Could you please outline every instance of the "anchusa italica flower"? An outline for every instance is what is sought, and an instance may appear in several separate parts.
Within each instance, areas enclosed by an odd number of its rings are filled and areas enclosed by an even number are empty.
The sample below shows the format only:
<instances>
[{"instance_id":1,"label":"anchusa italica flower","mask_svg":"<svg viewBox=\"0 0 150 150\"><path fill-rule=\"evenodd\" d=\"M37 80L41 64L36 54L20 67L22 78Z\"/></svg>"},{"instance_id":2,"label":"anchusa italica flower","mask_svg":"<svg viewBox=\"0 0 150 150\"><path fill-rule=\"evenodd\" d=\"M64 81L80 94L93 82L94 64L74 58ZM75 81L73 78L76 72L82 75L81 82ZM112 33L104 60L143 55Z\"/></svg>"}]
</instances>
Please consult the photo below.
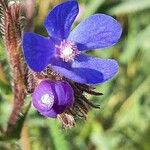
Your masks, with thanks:
<instances>
[{"instance_id":1,"label":"anchusa italica flower","mask_svg":"<svg viewBox=\"0 0 150 150\"><path fill-rule=\"evenodd\" d=\"M101 83L113 77L117 73L118 69L118 65L116 61L111 59L102 59L89 56L82 53L89 50L101 48L105 48L113 45L117 42L120 37L122 31L120 24L116 20L111 17L107 15L101 14L97 14L90 17L82 22L70 33L71 26L76 17L78 13L78 5L77 1L69 1L61 4L57 6L51 11L49 13L45 20L44 25L49 35L47 38L37 34L33 33L25 33L23 37L23 51L26 63L28 64L30 68L36 72L40 72L44 70L46 66L51 65L52 69L58 72L65 77L76 82L86 84L96 84Z\"/></svg>"},{"instance_id":2,"label":"anchusa italica flower","mask_svg":"<svg viewBox=\"0 0 150 150\"><path fill-rule=\"evenodd\" d=\"M35 101L38 102L42 102L42 99L46 102L50 103L48 111L53 110L53 106L58 107L59 110L59 105L55 105L55 96L50 98L47 93L44 98L40 98L44 91L42 88L44 85L45 90L53 93L55 91L51 88L55 85L61 85L62 87L57 89L61 90L58 93L64 88L61 84L67 83L65 84L68 85L68 90L70 90L72 95L74 92L74 103L72 108L70 103L73 99L68 100L63 96L69 92L64 90L60 102L60 104L64 101L66 107L64 107L63 111L57 113L65 123L66 118L72 118L67 116L68 115L76 117L76 115L85 117L90 107L97 107L92 103L87 100L83 94L85 92L96 95L101 95L101 93L94 92L90 85L102 83L112 78L118 71L118 65L116 61L112 59L102 59L95 57L89 56L83 53L89 50L104 48L112 46L118 41L121 35L122 29L119 23L115 19L110 16L103 14L96 14L88 18L83 21L71 32L71 27L79 11L77 1L73 0L62 3L54 8L48 14L45 20L44 25L50 37L46 37L30 32L25 32L22 41L24 58L31 70L32 74L37 80L42 77L44 80L48 79L52 81L44 81L39 85L36 84L35 90L33 94L33 103L40 113L46 116L53 117L53 115L48 115L48 113L43 113L45 108L47 112L47 108L43 107L42 111L35 105ZM73 90L72 92L71 87Z\"/></svg>"}]
</instances>

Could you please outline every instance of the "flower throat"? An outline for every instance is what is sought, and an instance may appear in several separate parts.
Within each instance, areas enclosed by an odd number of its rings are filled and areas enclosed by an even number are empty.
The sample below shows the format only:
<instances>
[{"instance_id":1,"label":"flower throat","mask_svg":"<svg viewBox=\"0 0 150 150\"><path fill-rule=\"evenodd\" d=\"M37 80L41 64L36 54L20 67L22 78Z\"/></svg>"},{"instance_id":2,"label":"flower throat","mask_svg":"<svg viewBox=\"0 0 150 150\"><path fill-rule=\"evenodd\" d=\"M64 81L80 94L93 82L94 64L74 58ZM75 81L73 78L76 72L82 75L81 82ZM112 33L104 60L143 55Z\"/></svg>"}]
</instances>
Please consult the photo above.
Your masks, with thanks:
<instances>
[{"instance_id":1,"label":"flower throat","mask_svg":"<svg viewBox=\"0 0 150 150\"><path fill-rule=\"evenodd\" d=\"M74 61L75 56L79 54L79 52L76 45L75 46L74 42L64 40L62 41L61 41L60 45L57 45L56 48L56 56L62 58L65 62Z\"/></svg>"}]
</instances>

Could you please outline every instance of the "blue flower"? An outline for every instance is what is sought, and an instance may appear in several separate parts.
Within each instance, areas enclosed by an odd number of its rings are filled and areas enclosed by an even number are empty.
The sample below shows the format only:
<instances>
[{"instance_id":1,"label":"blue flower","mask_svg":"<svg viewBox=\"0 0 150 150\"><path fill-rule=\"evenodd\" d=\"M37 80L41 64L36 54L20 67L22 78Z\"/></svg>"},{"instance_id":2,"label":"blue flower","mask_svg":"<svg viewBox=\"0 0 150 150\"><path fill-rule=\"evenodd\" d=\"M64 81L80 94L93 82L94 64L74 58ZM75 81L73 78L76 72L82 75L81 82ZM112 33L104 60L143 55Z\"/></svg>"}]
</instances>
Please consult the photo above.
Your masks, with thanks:
<instances>
[{"instance_id":1,"label":"blue flower","mask_svg":"<svg viewBox=\"0 0 150 150\"><path fill-rule=\"evenodd\" d=\"M103 14L96 14L83 21L71 32L71 27L77 15L79 10L77 1L72 0L62 3L54 8L49 13L45 20L44 25L49 35L49 38L33 33L29 32L24 34L23 39L23 51L26 63L28 64L30 68L36 72L40 72L46 68L49 64L56 71L67 78L79 83L92 84L96 84L104 82L112 78L118 71L118 65L116 61L111 59L102 59L94 57L89 56L83 53L90 50L109 47L113 45L117 42L121 35L122 29L119 23L113 18L107 15Z\"/></svg>"},{"instance_id":2,"label":"blue flower","mask_svg":"<svg viewBox=\"0 0 150 150\"><path fill-rule=\"evenodd\" d=\"M74 93L72 87L65 81L58 81L54 82L47 80L43 80L35 89L32 95L32 101L33 105L40 113L46 117L56 118L58 114L59 114L63 113L66 109L71 107L73 105L74 101Z\"/></svg>"}]
</instances>

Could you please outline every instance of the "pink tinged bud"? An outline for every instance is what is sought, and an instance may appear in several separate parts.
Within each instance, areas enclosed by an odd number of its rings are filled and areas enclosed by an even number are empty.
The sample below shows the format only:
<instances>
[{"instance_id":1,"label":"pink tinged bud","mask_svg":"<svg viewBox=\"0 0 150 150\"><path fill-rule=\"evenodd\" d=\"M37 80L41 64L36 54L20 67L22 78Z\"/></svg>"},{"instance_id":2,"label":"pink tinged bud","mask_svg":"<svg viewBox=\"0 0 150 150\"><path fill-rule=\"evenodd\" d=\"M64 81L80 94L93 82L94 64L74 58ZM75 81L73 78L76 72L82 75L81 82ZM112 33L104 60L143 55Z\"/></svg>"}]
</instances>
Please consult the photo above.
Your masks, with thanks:
<instances>
[{"instance_id":1,"label":"pink tinged bud","mask_svg":"<svg viewBox=\"0 0 150 150\"><path fill-rule=\"evenodd\" d=\"M45 81L41 81L41 82L36 88L33 93L32 98L33 105L37 110L39 112L43 115L47 117L56 118L58 114L59 114L63 113L66 109L72 106L74 102L74 93L72 87L65 81L55 81L43 80Z\"/></svg>"}]
</instances>

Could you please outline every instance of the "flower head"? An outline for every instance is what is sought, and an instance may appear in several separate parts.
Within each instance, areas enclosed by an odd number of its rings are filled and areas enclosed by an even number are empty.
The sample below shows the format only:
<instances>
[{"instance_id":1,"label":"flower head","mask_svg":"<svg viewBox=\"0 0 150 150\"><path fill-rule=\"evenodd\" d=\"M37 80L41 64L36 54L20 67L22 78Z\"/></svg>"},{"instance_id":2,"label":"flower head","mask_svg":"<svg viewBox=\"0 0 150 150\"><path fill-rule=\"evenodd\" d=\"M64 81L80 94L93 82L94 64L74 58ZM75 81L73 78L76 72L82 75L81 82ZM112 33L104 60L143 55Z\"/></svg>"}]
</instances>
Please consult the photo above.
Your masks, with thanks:
<instances>
[{"instance_id":1,"label":"flower head","mask_svg":"<svg viewBox=\"0 0 150 150\"><path fill-rule=\"evenodd\" d=\"M90 50L109 47L113 45L117 42L121 35L122 29L119 23L113 18L107 15L103 14L96 14L83 21L71 32L71 26L75 19L77 15L79 10L77 1L73 0L62 3L54 8L49 13L45 20L44 25L49 35L48 38L42 36L34 33L25 33L23 37L23 51L26 62L32 70L36 72L40 72L44 70L48 65L51 65L53 69L61 74L67 78L79 83L90 84L96 84L104 82L110 79L117 73L118 69L118 65L116 61L111 59L103 59L92 57L82 53Z\"/></svg>"},{"instance_id":2,"label":"flower head","mask_svg":"<svg viewBox=\"0 0 150 150\"><path fill-rule=\"evenodd\" d=\"M58 116L56 115L63 113L66 109L71 107L73 105L74 101L74 93L70 85L65 81L58 81L52 82L48 80L43 80L36 88L33 93L32 96L32 101L35 108L43 115L47 117L51 117L54 118Z\"/></svg>"}]
</instances>

